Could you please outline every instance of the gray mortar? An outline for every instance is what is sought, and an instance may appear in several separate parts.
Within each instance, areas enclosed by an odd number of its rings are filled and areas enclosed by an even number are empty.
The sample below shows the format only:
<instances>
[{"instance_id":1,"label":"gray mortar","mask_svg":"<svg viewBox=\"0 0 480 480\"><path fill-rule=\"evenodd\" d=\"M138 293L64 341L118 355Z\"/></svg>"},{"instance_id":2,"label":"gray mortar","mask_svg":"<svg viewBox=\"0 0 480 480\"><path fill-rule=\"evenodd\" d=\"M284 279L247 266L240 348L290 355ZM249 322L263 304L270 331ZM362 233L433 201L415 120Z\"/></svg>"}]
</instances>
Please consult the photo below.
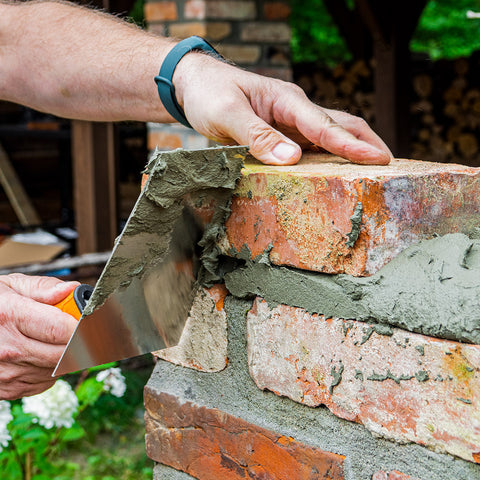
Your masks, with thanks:
<instances>
[{"instance_id":1,"label":"gray mortar","mask_svg":"<svg viewBox=\"0 0 480 480\"><path fill-rule=\"evenodd\" d=\"M227 288L236 297L245 298L252 295L259 295L274 304L280 303L303 308L312 313L318 313L326 316L364 321L393 326L435 337L480 344L480 241L458 233L423 241L406 249L371 277L361 278L345 275L333 275L303 271L291 268L271 266L264 262L247 262L245 268L239 268L225 276Z\"/></svg>"},{"instance_id":2,"label":"gray mortar","mask_svg":"<svg viewBox=\"0 0 480 480\"><path fill-rule=\"evenodd\" d=\"M134 278L141 279L150 268L162 262L169 253L172 234L185 210L185 198L194 204L203 204L215 201L217 206L212 220L206 227L200 242L203 248L202 261L203 267L198 276L201 283L208 285L220 279L216 275L216 265L219 251L216 245L218 237L222 234L225 220L229 213L229 207L234 188L239 177L247 151L247 147L223 147L188 151L180 149L169 152L158 152L153 155L145 171L149 177L121 235L117 238L112 255L106 266L83 314L89 315L94 309L103 304L107 297L116 290L128 287ZM185 245L176 245L176 250L192 248L189 238L191 231L174 235L177 242L184 241Z\"/></svg>"},{"instance_id":3,"label":"gray mortar","mask_svg":"<svg viewBox=\"0 0 480 480\"><path fill-rule=\"evenodd\" d=\"M363 426L337 418L324 407L310 408L269 392L259 390L249 376L247 362L245 315L252 304L247 301L228 297L225 305L229 327L229 365L223 372L212 374L206 374L159 361L147 386L158 392L166 392L186 401L210 408L215 408L277 433L294 438L298 441L321 449L346 456L344 467L346 480L371 480L372 474L379 470L397 470L422 480L472 480L480 477L480 465L457 459L449 455L436 453L415 444L399 444L373 437ZM190 477L171 475L171 469L158 467L156 480L182 480Z\"/></svg>"}]
</instances>

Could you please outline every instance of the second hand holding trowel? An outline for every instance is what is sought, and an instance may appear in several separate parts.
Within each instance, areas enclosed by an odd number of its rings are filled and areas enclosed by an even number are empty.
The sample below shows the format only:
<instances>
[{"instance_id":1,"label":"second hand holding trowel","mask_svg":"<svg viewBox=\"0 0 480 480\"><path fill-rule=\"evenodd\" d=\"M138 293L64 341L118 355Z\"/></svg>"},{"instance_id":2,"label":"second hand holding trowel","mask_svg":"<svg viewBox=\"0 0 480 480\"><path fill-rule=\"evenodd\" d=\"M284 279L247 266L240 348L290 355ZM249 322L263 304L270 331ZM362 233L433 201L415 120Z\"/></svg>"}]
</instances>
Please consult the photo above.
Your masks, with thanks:
<instances>
[{"instance_id":1,"label":"second hand holding trowel","mask_svg":"<svg viewBox=\"0 0 480 480\"><path fill-rule=\"evenodd\" d=\"M148 179L122 232L116 241L111 255L83 312L79 322L53 374L55 376L155 351L178 343L199 285L197 278L203 253L200 246L215 248L218 228L212 229L212 225L222 226L228 212L227 208L247 151L246 147L223 147L193 151L179 150L156 154L147 167Z\"/></svg>"}]
</instances>

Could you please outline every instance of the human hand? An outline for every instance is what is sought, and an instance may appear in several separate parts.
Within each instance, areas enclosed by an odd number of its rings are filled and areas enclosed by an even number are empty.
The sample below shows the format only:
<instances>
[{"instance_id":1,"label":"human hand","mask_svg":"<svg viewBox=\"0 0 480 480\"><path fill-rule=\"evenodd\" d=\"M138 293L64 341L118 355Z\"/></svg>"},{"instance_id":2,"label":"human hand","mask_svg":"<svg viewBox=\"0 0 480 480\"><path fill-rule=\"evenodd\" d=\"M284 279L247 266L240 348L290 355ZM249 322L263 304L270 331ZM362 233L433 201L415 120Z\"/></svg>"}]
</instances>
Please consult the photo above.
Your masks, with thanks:
<instances>
[{"instance_id":1,"label":"human hand","mask_svg":"<svg viewBox=\"0 0 480 480\"><path fill-rule=\"evenodd\" d=\"M388 164L392 158L391 152L382 140L374 133L363 119L343 112L323 108L312 103L300 87L293 84L247 72L200 53L187 54L179 63L173 78L177 99L193 128L206 137L223 144L234 143L249 145L251 153L265 164L286 165L297 163L301 156L301 149L315 145L358 164Z\"/></svg>"},{"instance_id":2,"label":"human hand","mask_svg":"<svg viewBox=\"0 0 480 480\"><path fill-rule=\"evenodd\" d=\"M40 393L54 384L55 380L50 376L78 322L75 318L53 306L62 300L79 284L75 282L64 282L52 277L28 276L20 274L0 276L0 399L11 400Z\"/></svg>"}]
</instances>

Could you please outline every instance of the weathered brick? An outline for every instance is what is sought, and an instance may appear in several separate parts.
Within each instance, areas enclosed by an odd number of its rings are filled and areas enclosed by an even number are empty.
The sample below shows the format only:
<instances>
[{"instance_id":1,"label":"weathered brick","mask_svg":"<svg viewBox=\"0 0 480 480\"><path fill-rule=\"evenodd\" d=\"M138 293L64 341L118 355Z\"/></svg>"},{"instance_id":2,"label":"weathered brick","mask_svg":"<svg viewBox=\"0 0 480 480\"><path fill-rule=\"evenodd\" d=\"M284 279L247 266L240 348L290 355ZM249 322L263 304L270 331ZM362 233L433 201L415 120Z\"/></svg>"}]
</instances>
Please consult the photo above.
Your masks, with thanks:
<instances>
[{"instance_id":1,"label":"weathered brick","mask_svg":"<svg viewBox=\"0 0 480 480\"><path fill-rule=\"evenodd\" d=\"M480 169L451 164L443 164L409 160L395 160L389 166L355 165L336 157L319 154L305 154L297 165L282 168L263 165L252 159L247 161L232 202L232 213L226 224L226 238L222 245L223 252L233 255L246 247L254 259L272 246L269 256L271 263L327 273L346 273L358 276L372 275L408 246L428 238L454 232L471 233L478 225L478 215L480 211ZM360 232L358 238L349 242L353 228L351 218L356 210L361 216Z\"/></svg>"},{"instance_id":2,"label":"weathered brick","mask_svg":"<svg viewBox=\"0 0 480 480\"><path fill-rule=\"evenodd\" d=\"M175 364L205 372L217 372L223 370L227 364L227 337L226 314L223 306L227 291L224 285L215 285L209 289L200 289L194 301L179 342L176 346L161 350L153 353L157 357Z\"/></svg>"},{"instance_id":3,"label":"weathered brick","mask_svg":"<svg viewBox=\"0 0 480 480\"><path fill-rule=\"evenodd\" d=\"M298 442L293 438L284 436L247 422L214 408L203 407L165 393L158 393L147 385L145 392L146 447L148 456L154 460L185 472L200 480L225 479L233 480L249 478L267 478L273 480L339 480L344 478L343 469L343 456L324 451Z\"/></svg>"},{"instance_id":4,"label":"weathered brick","mask_svg":"<svg viewBox=\"0 0 480 480\"><path fill-rule=\"evenodd\" d=\"M148 22L163 21L173 21L178 19L177 5L175 1L159 1L155 2L151 2L145 3L144 8L144 12L145 18Z\"/></svg>"},{"instance_id":5,"label":"weathered brick","mask_svg":"<svg viewBox=\"0 0 480 480\"><path fill-rule=\"evenodd\" d=\"M256 7L256 2L251 0L189 0L185 3L184 14L185 18L190 19L221 19L242 20L255 19L257 14Z\"/></svg>"},{"instance_id":6,"label":"weathered brick","mask_svg":"<svg viewBox=\"0 0 480 480\"><path fill-rule=\"evenodd\" d=\"M383 471L378 471L372 476L372 480L419 480L412 477L397 471L391 471L387 472Z\"/></svg>"},{"instance_id":7,"label":"weathered brick","mask_svg":"<svg viewBox=\"0 0 480 480\"><path fill-rule=\"evenodd\" d=\"M261 56L261 47L254 45L234 45L222 44L218 46L218 50L224 57L229 59L234 62L240 64L256 64L259 60Z\"/></svg>"},{"instance_id":8,"label":"weathered brick","mask_svg":"<svg viewBox=\"0 0 480 480\"><path fill-rule=\"evenodd\" d=\"M326 405L336 416L362 424L375 435L401 442L413 442L475 462L480 463L480 346L436 339L398 329L385 331L368 324L310 314L303 309L280 305L273 308L258 297L247 316L248 342L248 358L250 373L257 386L309 406Z\"/></svg>"},{"instance_id":9,"label":"weathered brick","mask_svg":"<svg viewBox=\"0 0 480 480\"><path fill-rule=\"evenodd\" d=\"M290 26L286 23L260 22L246 22L241 24L241 32L240 36L242 41L247 42L280 42L287 43L290 41L291 33Z\"/></svg>"},{"instance_id":10,"label":"weathered brick","mask_svg":"<svg viewBox=\"0 0 480 480\"><path fill-rule=\"evenodd\" d=\"M264 5L264 15L267 20L287 20L289 17L291 12L291 8L289 4L284 2L274 1L272 2L266 2Z\"/></svg>"}]
</instances>

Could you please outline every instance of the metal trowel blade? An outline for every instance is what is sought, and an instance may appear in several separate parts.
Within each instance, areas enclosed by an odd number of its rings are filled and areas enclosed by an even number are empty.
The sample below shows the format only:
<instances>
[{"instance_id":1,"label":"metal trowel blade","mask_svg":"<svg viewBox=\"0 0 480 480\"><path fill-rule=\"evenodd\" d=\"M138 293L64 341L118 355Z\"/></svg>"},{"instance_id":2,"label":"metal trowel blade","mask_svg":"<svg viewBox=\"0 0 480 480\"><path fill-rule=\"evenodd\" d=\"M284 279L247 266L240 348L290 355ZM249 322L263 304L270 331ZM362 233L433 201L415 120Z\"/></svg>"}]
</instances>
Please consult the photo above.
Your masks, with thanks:
<instances>
[{"instance_id":1,"label":"metal trowel blade","mask_svg":"<svg viewBox=\"0 0 480 480\"><path fill-rule=\"evenodd\" d=\"M102 305L81 318L53 374L57 376L95 366L147 353L177 344L179 340L197 289L194 272L197 262L195 256L196 246L202 234L202 224L195 219L188 207L184 206L183 211L170 236L167 256L160 260L152 251L140 267L142 272L128 272L129 278L118 277L120 284L106 299ZM155 239L155 234L141 232L136 235L122 235L119 239L92 295L90 302L101 296L102 282L111 281L107 272L118 270L118 263L123 264L129 258L143 258L150 242L162 242L164 238ZM161 221L158 207L153 205L150 212L142 211L142 216L148 215L152 221ZM134 210L125 229L131 221L139 213Z\"/></svg>"}]
</instances>

